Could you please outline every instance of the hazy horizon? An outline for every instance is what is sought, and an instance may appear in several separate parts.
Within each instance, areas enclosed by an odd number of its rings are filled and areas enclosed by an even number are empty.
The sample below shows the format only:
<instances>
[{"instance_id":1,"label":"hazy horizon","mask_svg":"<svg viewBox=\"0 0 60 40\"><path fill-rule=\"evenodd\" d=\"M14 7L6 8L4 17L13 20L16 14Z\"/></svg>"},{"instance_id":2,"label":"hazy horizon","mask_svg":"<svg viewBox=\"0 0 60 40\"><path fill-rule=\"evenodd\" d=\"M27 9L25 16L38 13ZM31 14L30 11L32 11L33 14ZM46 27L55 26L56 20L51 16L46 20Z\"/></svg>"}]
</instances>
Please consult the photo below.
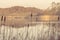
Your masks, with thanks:
<instances>
[{"instance_id":1,"label":"hazy horizon","mask_svg":"<svg viewBox=\"0 0 60 40\"><path fill-rule=\"evenodd\" d=\"M45 9L49 7L53 1L58 2L60 2L60 0L32 0L34 1L30 0L0 0L0 8L5 8L14 6L18 6L31 7L35 7L41 9Z\"/></svg>"}]
</instances>

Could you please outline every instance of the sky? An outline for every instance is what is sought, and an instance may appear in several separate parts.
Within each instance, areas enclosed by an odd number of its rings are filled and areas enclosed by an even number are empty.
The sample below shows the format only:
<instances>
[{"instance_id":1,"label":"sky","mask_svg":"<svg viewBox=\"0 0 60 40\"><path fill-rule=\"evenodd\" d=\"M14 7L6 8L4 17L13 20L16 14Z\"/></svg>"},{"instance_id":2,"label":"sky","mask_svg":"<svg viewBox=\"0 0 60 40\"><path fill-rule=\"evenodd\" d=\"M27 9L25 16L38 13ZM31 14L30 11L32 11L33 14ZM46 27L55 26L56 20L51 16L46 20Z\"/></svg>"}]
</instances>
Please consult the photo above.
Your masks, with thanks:
<instances>
[{"instance_id":1,"label":"sky","mask_svg":"<svg viewBox=\"0 0 60 40\"><path fill-rule=\"evenodd\" d=\"M18 6L31 7L35 7L41 9L45 9L49 7L53 1L58 2L60 2L60 0L0 0L0 8L5 8L14 6Z\"/></svg>"}]
</instances>

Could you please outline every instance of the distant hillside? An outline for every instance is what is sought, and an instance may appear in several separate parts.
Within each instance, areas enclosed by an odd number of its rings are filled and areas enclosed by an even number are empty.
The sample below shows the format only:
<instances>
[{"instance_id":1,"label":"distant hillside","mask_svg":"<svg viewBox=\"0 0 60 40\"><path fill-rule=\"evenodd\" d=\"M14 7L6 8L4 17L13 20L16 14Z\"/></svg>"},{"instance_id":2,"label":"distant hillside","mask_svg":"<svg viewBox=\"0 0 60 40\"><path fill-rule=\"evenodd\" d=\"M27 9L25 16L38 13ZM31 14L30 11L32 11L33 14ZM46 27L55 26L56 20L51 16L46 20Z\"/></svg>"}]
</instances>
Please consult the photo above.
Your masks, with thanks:
<instances>
[{"instance_id":1,"label":"distant hillside","mask_svg":"<svg viewBox=\"0 0 60 40\"><path fill-rule=\"evenodd\" d=\"M43 10L32 7L25 7L17 6L13 6L15 7L5 8L0 8L0 25L4 25L3 24L7 26L24 26L28 24L32 25L36 25L36 23L31 24L31 22L35 22L36 22L36 18L39 18L36 16L38 16L43 13ZM32 15L32 19L31 17ZM32 20L33 21L31 21L31 20Z\"/></svg>"},{"instance_id":2,"label":"distant hillside","mask_svg":"<svg viewBox=\"0 0 60 40\"><path fill-rule=\"evenodd\" d=\"M13 6L15 7L5 8L0 8L0 15L8 15L14 13L19 13L24 12L22 13L27 12L37 13L41 13L42 11L43 10L32 7L25 7L17 6Z\"/></svg>"}]
</instances>

